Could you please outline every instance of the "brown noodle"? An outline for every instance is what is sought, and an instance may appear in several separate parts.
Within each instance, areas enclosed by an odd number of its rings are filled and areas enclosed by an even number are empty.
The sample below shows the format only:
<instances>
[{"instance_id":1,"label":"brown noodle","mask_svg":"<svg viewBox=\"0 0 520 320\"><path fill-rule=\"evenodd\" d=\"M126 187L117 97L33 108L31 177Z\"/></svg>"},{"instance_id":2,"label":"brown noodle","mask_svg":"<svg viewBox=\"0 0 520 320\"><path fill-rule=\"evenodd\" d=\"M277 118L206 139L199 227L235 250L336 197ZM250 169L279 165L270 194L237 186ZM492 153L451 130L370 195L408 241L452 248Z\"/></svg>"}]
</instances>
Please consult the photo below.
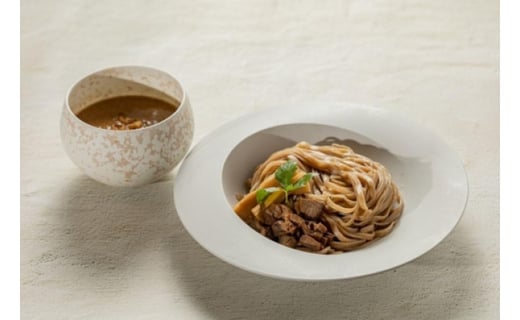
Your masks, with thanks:
<instances>
[{"instance_id":1,"label":"brown noodle","mask_svg":"<svg viewBox=\"0 0 520 320\"><path fill-rule=\"evenodd\" d=\"M311 145L305 142L301 142L293 147L287 148L274 153L264 162L257 167L253 175L249 192L236 205L234 209L241 218L246 221L254 218L250 212L256 205L255 194L258 189L278 185L273 175L280 165L290 159L296 162L298 167L297 176L309 172L315 173L307 188L302 192L304 197L318 201L324 205L324 211L321 220L333 235L333 239L320 253L330 253L350 251L361 247L377 239L384 237L392 231L403 210L403 201L399 190L393 181L390 174L383 165L355 152L349 147L338 144L323 146Z\"/></svg>"}]
</instances>

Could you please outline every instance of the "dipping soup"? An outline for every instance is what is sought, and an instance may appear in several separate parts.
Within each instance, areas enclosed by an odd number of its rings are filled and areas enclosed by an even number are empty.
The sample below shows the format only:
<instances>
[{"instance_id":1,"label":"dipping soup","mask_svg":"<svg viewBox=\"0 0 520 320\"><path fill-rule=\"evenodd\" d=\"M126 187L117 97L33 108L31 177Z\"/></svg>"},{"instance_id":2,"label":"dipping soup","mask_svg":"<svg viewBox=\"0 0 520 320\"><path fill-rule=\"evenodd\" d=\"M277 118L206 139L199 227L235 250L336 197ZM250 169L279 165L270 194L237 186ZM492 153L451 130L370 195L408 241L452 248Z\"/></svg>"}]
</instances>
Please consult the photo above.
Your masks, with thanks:
<instances>
[{"instance_id":1,"label":"dipping soup","mask_svg":"<svg viewBox=\"0 0 520 320\"><path fill-rule=\"evenodd\" d=\"M119 96L99 101L90 105L80 111L77 115L81 120L89 124L103 129L116 130L130 130L142 128L150 126L162 121L167 118L175 112L180 104L177 102L174 104L158 99L145 96Z\"/></svg>"}]
</instances>

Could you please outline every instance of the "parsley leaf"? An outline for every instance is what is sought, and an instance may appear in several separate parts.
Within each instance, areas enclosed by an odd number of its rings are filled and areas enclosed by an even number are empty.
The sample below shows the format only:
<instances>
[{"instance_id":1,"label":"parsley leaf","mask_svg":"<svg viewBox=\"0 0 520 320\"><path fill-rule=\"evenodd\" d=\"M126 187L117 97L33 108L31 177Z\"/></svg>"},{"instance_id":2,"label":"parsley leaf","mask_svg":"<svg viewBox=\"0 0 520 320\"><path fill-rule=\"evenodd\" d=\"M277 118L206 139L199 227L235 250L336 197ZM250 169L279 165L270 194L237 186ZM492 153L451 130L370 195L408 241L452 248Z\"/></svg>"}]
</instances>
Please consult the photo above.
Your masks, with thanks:
<instances>
[{"instance_id":1,"label":"parsley leaf","mask_svg":"<svg viewBox=\"0 0 520 320\"><path fill-rule=\"evenodd\" d=\"M257 203L261 203L268 197L270 193L265 189L261 188L263 189L258 189L256 192L256 199Z\"/></svg>"},{"instance_id":2,"label":"parsley leaf","mask_svg":"<svg viewBox=\"0 0 520 320\"><path fill-rule=\"evenodd\" d=\"M271 188L266 188L258 189L256 192L256 197L257 203L261 203L262 202L271 194L281 189L277 187L269 187Z\"/></svg>"},{"instance_id":3,"label":"parsley leaf","mask_svg":"<svg viewBox=\"0 0 520 320\"><path fill-rule=\"evenodd\" d=\"M293 191L299 189L303 187L312 179L313 175L312 173L307 173L299 179L295 184L290 184L286 189L288 192Z\"/></svg>"},{"instance_id":4,"label":"parsley leaf","mask_svg":"<svg viewBox=\"0 0 520 320\"><path fill-rule=\"evenodd\" d=\"M276 180L279 182L282 187L282 188L286 189L291 183L292 178L296 172L297 168L296 162L292 160L289 160L283 164L276 170L275 175Z\"/></svg>"},{"instance_id":5,"label":"parsley leaf","mask_svg":"<svg viewBox=\"0 0 520 320\"><path fill-rule=\"evenodd\" d=\"M285 196L285 202L288 203L288 198L289 192L294 191L303 187L311 180L314 175L313 173L307 173L300 178L296 183L292 184L292 179L297 170L297 166L296 162L292 160L288 160L283 164L276 170L275 175L276 180L280 183L281 187L282 188L276 187L258 189L256 192L256 197L257 203L261 203L265 202L270 195L276 192L284 191Z\"/></svg>"}]
</instances>

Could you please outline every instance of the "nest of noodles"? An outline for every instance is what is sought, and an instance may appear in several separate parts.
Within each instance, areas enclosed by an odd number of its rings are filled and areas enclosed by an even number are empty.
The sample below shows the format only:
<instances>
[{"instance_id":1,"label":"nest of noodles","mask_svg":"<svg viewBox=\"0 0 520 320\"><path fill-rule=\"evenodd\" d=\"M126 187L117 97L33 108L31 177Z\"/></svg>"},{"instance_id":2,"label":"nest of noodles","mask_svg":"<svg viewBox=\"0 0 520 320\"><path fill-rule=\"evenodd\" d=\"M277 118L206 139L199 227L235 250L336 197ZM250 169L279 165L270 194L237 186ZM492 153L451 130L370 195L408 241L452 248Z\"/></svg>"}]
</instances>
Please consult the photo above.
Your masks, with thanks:
<instances>
[{"instance_id":1,"label":"nest of noodles","mask_svg":"<svg viewBox=\"0 0 520 320\"><path fill-rule=\"evenodd\" d=\"M294 146L275 152L265 161L258 166L247 183L249 187L248 193L241 197L233 209L242 219L258 232L274 241L293 248L307 251L328 254L355 250L389 234L394 228L403 211L404 206L401 194L387 169L381 164L355 152L347 146L339 144L323 146L311 145L305 142L300 142ZM288 198L278 196L267 203L257 203L256 194L259 189L281 186L274 175L277 169L289 160L296 162L297 169L293 177L295 181L307 173L313 173L312 179L303 187L291 193Z\"/></svg>"}]
</instances>

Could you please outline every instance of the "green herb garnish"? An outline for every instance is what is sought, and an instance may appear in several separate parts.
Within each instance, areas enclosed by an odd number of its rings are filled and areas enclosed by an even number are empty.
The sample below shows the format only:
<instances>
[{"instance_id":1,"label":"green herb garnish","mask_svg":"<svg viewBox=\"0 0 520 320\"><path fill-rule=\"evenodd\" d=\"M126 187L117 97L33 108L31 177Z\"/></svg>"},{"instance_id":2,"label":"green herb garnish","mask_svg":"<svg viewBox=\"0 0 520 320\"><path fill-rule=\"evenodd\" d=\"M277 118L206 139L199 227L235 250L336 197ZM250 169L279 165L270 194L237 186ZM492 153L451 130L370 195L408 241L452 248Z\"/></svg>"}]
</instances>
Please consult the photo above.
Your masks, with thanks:
<instances>
[{"instance_id":1,"label":"green herb garnish","mask_svg":"<svg viewBox=\"0 0 520 320\"><path fill-rule=\"evenodd\" d=\"M275 173L275 179L279 182L281 187L276 187L264 188L257 190L256 197L257 203L262 203L272 194L278 191L283 191L285 196L285 202L288 203L288 196L290 192L294 191L303 187L310 181L313 176L313 173L307 173L299 179L293 184L292 181L293 177L296 172L297 168L296 162L292 160L288 160L277 169Z\"/></svg>"},{"instance_id":2,"label":"green herb garnish","mask_svg":"<svg viewBox=\"0 0 520 320\"><path fill-rule=\"evenodd\" d=\"M276 187L273 187L269 188L264 188L257 190L256 195L256 197L257 203L261 203L271 194L276 191L280 190L280 188Z\"/></svg>"}]
</instances>

